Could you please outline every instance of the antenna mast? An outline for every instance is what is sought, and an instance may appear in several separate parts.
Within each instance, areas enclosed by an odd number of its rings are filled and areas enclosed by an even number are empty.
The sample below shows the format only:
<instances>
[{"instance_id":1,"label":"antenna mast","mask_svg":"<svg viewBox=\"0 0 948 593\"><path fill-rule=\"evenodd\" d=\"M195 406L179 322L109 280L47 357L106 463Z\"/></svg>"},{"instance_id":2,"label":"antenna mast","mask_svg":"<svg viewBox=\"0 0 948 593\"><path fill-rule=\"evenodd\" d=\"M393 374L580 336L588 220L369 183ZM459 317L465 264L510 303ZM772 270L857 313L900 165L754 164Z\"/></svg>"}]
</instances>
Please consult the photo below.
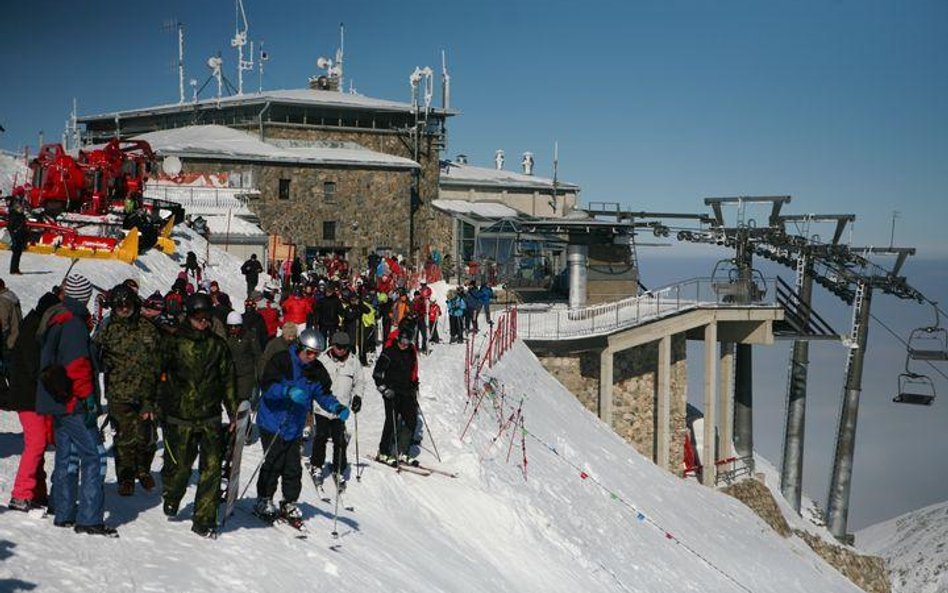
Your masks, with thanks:
<instances>
[{"instance_id":1,"label":"antenna mast","mask_svg":"<svg viewBox=\"0 0 948 593\"><path fill-rule=\"evenodd\" d=\"M340 23L340 46L337 50L336 55L336 65L335 76L338 78L337 87L340 92L343 92L344 87L343 78L344 69L343 65L344 61L344 23Z\"/></svg>"},{"instance_id":2,"label":"antenna mast","mask_svg":"<svg viewBox=\"0 0 948 593\"><path fill-rule=\"evenodd\" d=\"M178 39L178 63L179 85L179 103L183 104L185 102L184 83L185 78L184 63L184 24L179 22L177 25Z\"/></svg>"},{"instance_id":3,"label":"antenna mast","mask_svg":"<svg viewBox=\"0 0 948 593\"><path fill-rule=\"evenodd\" d=\"M450 77L446 65L446 54L445 50L442 50L442 106L443 110L449 109L450 105Z\"/></svg>"},{"instance_id":4,"label":"antenna mast","mask_svg":"<svg viewBox=\"0 0 948 593\"><path fill-rule=\"evenodd\" d=\"M260 44L258 60L259 70L259 77L258 92L262 94L262 86L264 71L265 62L269 59L268 53L263 49L263 43L261 40Z\"/></svg>"},{"instance_id":5,"label":"antenna mast","mask_svg":"<svg viewBox=\"0 0 948 593\"><path fill-rule=\"evenodd\" d=\"M244 60L243 48L247 43L247 37L249 26L246 16L242 0L235 0L235 10L236 14L235 23L235 35L231 42L232 47L236 47L238 51L238 80L237 95L243 95L243 71L254 69L254 56L253 41L250 42L249 60ZM242 31L241 24L243 25Z\"/></svg>"}]
</instances>

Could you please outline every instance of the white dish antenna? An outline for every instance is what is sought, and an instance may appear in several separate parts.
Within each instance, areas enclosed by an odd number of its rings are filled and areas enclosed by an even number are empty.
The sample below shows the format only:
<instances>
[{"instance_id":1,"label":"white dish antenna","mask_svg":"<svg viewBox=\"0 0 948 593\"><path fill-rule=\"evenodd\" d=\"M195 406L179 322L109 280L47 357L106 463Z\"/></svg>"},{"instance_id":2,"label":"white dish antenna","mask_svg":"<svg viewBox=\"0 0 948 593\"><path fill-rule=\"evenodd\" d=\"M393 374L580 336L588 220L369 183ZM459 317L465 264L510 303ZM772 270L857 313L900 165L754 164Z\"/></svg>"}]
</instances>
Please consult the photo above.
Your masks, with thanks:
<instances>
[{"instance_id":1,"label":"white dish antenna","mask_svg":"<svg viewBox=\"0 0 948 593\"><path fill-rule=\"evenodd\" d=\"M166 174L172 177L176 176L182 171L182 163L179 157L172 155L170 155L162 160L162 171Z\"/></svg>"},{"instance_id":2,"label":"white dish antenna","mask_svg":"<svg viewBox=\"0 0 948 593\"><path fill-rule=\"evenodd\" d=\"M317 68L322 69L320 70L325 70L331 67L332 63L330 60L325 57L319 57L316 62Z\"/></svg>"}]
</instances>

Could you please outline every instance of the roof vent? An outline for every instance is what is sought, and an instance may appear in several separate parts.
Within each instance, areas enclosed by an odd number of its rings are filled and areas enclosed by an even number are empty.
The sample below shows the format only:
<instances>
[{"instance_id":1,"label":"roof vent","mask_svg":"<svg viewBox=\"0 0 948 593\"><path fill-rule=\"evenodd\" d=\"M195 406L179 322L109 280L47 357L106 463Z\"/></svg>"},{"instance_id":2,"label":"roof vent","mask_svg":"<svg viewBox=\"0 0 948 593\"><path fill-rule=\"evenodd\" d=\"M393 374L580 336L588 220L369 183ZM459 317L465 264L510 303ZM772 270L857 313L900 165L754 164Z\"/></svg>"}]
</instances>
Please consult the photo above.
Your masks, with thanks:
<instances>
[{"instance_id":1,"label":"roof vent","mask_svg":"<svg viewBox=\"0 0 948 593\"><path fill-rule=\"evenodd\" d=\"M523 173L526 175L533 175L534 160L534 156L532 152L527 151L523 153L521 162Z\"/></svg>"},{"instance_id":2,"label":"roof vent","mask_svg":"<svg viewBox=\"0 0 948 593\"><path fill-rule=\"evenodd\" d=\"M504 152L502 149L495 150L494 162L495 160L495 166L497 170L503 170L505 157L504 156Z\"/></svg>"}]
</instances>

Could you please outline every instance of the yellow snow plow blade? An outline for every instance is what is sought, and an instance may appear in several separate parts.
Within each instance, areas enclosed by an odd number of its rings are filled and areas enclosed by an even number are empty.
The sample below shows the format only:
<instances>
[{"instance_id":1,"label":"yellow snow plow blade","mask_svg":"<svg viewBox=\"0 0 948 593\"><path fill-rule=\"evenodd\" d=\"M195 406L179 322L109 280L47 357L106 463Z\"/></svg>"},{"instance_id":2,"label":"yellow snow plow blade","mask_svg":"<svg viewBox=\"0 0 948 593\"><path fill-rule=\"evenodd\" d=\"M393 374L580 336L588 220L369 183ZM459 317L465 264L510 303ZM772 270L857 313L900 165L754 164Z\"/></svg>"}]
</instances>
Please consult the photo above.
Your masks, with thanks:
<instances>
[{"instance_id":1,"label":"yellow snow plow blade","mask_svg":"<svg viewBox=\"0 0 948 593\"><path fill-rule=\"evenodd\" d=\"M133 263L138 255L138 242L139 234L137 228L133 228L128 234L113 250L78 247L71 247L64 245L40 244L29 244L24 251L31 253L52 255L71 258L106 259L116 259L129 264ZM9 249L8 245L0 243L0 248Z\"/></svg>"},{"instance_id":2,"label":"yellow snow plow blade","mask_svg":"<svg viewBox=\"0 0 948 593\"><path fill-rule=\"evenodd\" d=\"M169 237L159 236L155 247L163 253L169 255L173 255L175 251L175 245L173 240Z\"/></svg>"}]
</instances>

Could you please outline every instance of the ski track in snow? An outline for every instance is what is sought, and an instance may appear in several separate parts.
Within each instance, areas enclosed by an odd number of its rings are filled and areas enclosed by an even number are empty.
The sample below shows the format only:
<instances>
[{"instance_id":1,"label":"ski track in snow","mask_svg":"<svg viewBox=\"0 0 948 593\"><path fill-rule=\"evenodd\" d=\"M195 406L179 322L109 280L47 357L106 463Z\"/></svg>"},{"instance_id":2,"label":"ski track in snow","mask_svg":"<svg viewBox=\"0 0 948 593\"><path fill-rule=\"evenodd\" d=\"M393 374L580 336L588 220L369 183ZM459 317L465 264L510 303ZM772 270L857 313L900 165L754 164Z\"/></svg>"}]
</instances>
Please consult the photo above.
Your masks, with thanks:
<instances>
[{"instance_id":1,"label":"ski track in snow","mask_svg":"<svg viewBox=\"0 0 948 593\"><path fill-rule=\"evenodd\" d=\"M463 347L442 344L421 360L421 407L443 459L439 464L430 451L421 454L424 463L458 472L457 478L399 473L366 460L361 482L351 481L342 503L355 511L340 510L337 539L331 536L335 488L326 484L330 502L325 503L305 475L300 502L309 532L306 540L295 539L291 530L267 525L250 515L253 485L216 541L201 539L189 531L195 486L192 481L178 517L170 522L162 515L159 491L118 498L112 461L106 483L107 521L118 526L120 540L81 536L53 526L51 520L13 512L0 513L0 590L67 591L71 593L267 591L460 592L718 592L802 593L859 591L795 538L782 539L738 501L662 471L603 425L541 367L528 348L518 343L488 374L504 384L507 416L523 398L524 426L563 456L559 459L538 442L527 437L527 480L519 466L523 455L518 431L507 463L510 432L491 444L498 430L497 415L490 406L482 407L463 440L458 438L473 409L465 404ZM150 251L134 265L83 260L75 268L105 289L131 276L139 280L143 294L168 290L188 249L203 257L207 245L189 230L175 231L179 252L174 258ZM48 287L60 281L70 260L24 253L22 268L30 274L6 279L27 312ZM0 414L0 501L8 499L22 444L15 414ZM362 456L374 455L382 426L382 399L370 386L359 419L359 448ZM211 247L209 275L239 304L245 289L238 259ZM740 583L736 585L649 524L639 524L633 512L563 461L576 465ZM263 454L259 441L245 448L241 475L248 479ZM438 282L432 286L442 304L447 287ZM486 331L477 337L479 353L486 342ZM0 251L0 266L7 266L9 254ZM349 462L355 462L354 442L349 448ZM160 469L160 450L152 470ZM433 452L427 433L425 447Z\"/></svg>"}]
</instances>

